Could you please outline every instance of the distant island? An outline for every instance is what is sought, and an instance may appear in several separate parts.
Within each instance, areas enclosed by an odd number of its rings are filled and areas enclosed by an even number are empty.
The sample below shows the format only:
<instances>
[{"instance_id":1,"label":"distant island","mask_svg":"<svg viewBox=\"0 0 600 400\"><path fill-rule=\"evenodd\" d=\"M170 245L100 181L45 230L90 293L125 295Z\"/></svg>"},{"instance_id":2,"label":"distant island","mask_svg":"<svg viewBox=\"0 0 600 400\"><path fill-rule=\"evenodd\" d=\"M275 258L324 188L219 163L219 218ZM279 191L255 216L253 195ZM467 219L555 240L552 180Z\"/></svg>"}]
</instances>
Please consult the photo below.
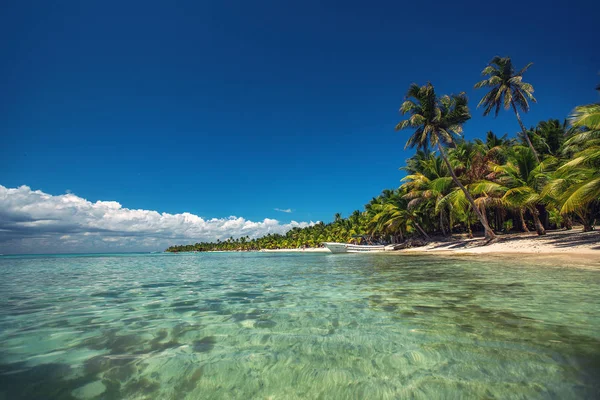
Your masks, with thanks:
<instances>
[{"instance_id":1,"label":"distant island","mask_svg":"<svg viewBox=\"0 0 600 400\"><path fill-rule=\"evenodd\" d=\"M304 248L318 247L324 242L362 243L367 242L401 243L417 240L430 243L433 237L443 241L457 235L463 238L483 233L486 244L495 243L499 234L535 232L544 236L548 230L570 230L578 224L583 232L592 231L600 213L600 103L577 106L566 119L549 119L527 129L521 117L535 101L533 86L522 80L532 63L517 71L508 57L494 57L482 72L484 79L474 86L488 90L477 105L485 115L497 115L503 109L513 112L521 129L515 137L499 136L491 130L485 133L485 139L470 141L462 139L463 126L471 117L466 96L462 93L455 95L438 95L431 83L410 86L399 112L407 118L396 125L396 130L411 130L406 146L417 150L402 169L407 173L400 188L386 190L366 204L363 211L357 210L345 219L338 212L331 223L320 222L310 227L292 229L284 235L271 234L258 238L245 237L169 247L166 252L217 251ZM599 240L600 236L594 235L593 240Z\"/></svg>"}]
</instances>

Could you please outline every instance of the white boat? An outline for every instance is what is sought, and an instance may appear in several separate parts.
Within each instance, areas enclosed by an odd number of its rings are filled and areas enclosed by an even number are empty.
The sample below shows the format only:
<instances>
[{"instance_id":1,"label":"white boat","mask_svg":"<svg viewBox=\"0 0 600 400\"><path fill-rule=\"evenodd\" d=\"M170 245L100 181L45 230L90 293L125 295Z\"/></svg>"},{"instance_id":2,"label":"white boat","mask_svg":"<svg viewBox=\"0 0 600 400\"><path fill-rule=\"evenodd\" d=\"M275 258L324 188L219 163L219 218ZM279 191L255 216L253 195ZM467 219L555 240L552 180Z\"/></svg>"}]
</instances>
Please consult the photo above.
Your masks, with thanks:
<instances>
[{"instance_id":1,"label":"white boat","mask_svg":"<svg viewBox=\"0 0 600 400\"><path fill-rule=\"evenodd\" d=\"M333 253L353 253L376 252L381 252L385 251L385 245L358 245L342 243L328 242L324 242L323 244L327 249Z\"/></svg>"}]
</instances>

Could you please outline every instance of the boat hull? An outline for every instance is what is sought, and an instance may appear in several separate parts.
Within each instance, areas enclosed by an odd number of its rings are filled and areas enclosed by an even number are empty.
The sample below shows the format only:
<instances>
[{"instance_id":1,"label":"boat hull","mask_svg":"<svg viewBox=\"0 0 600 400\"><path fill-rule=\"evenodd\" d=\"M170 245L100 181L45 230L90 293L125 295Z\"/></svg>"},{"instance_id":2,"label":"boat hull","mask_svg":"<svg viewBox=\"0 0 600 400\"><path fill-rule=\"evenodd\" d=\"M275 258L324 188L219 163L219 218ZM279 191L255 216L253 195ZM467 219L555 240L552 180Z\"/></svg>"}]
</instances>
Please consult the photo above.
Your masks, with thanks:
<instances>
[{"instance_id":1,"label":"boat hull","mask_svg":"<svg viewBox=\"0 0 600 400\"><path fill-rule=\"evenodd\" d=\"M325 242L324 245L330 252L335 253L354 253L377 252L381 252L385 251L385 246L381 245L357 245L341 243Z\"/></svg>"},{"instance_id":2,"label":"boat hull","mask_svg":"<svg viewBox=\"0 0 600 400\"><path fill-rule=\"evenodd\" d=\"M323 243L328 250L332 253L346 253L347 251L346 244L344 243L339 243L325 242L327 243Z\"/></svg>"}]
</instances>

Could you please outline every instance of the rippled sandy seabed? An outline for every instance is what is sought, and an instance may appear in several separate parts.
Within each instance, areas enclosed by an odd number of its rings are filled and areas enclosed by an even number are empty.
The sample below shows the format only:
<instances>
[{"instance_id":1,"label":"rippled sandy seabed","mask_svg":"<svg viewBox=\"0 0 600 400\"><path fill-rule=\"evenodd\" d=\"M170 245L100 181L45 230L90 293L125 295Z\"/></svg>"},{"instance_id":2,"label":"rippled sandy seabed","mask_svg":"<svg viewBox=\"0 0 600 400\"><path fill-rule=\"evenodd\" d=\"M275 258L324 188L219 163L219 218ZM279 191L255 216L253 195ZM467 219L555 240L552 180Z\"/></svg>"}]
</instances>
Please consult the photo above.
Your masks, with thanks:
<instances>
[{"instance_id":1,"label":"rippled sandy seabed","mask_svg":"<svg viewBox=\"0 0 600 400\"><path fill-rule=\"evenodd\" d=\"M600 397L600 270L527 265L513 260L435 256L218 253L190 254L0 257L0 399L116 399L296 399L377 399L548 398L565 399Z\"/></svg>"}]
</instances>

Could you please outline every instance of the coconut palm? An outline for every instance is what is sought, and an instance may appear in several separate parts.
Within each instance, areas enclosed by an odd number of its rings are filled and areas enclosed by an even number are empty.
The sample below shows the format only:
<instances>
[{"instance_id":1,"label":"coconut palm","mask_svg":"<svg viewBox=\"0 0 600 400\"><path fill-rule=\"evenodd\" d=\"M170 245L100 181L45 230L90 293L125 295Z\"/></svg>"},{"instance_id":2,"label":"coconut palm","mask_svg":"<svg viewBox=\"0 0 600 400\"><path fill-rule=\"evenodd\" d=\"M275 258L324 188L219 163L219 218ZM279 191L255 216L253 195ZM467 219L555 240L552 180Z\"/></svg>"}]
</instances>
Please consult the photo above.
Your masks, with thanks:
<instances>
[{"instance_id":1,"label":"coconut palm","mask_svg":"<svg viewBox=\"0 0 600 400\"><path fill-rule=\"evenodd\" d=\"M553 194L559 204L561 214L575 213L584 225L584 231L594 230L594 211L600 202L600 104L591 104L577 107L569 119L576 132L565 142L565 149L576 152L571 160L557 169L553 179L544 189L545 194Z\"/></svg>"},{"instance_id":2,"label":"coconut palm","mask_svg":"<svg viewBox=\"0 0 600 400\"><path fill-rule=\"evenodd\" d=\"M514 146L510 159L505 165L493 165L492 168L495 174L497 183L502 184L506 189L502 199L506 206L518 211L523 224L523 210L528 210L533 218L536 231L539 235L544 235L546 232L544 227L540 220L538 207L542 207L546 196L541 195L542 189L547 182L547 175L545 172L554 161L554 159L550 158L545 159L544 162L536 165L534 156L528 147L520 146Z\"/></svg>"},{"instance_id":3,"label":"coconut palm","mask_svg":"<svg viewBox=\"0 0 600 400\"><path fill-rule=\"evenodd\" d=\"M402 186L406 190L405 199L409 200L407 207L411 209L418 208L419 213L430 216L439 215L439 227L444 237L446 233L444 223L445 218L449 220L448 225L451 234L451 228L449 208L445 205L440 204L440 200L447 194L453 186L453 180L448 174L447 169L441 157L431 153L427 159L422 159L418 164L413 165L411 173L401 180L404 182Z\"/></svg>"},{"instance_id":4,"label":"coconut palm","mask_svg":"<svg viewBox=\"0 0 600 400\"><path fill-rule=\"evenodd\" d=\"M438 149L455 183L463 191L471 206L484 228L485 236L488 240L494 239L495 235L481 214L472 197L468 192L464 185L460 182L453 169L444 150L444 145L454 144L454 136L462 134L462 125L471 118L468 108L466 95L462 93L457 95L437 97L432 83L428 83L420 87L413 83L407 92L406 99L399 110L403 115L410 114L409 118L397 124L396 130L402 130L408 128L417 128L407 141L406 147L424 149L430 146Z\"/></svg>"},{"instance_id":5,"label":"coconut palm","mask_svg":"<svg viewBox=\"0 0 600 400\"><path fill-rule=\"evenodd\" d=\"M528 64L516 74L510 57L499 57L497 56L492 59L487 67L482 71L482 75L490 77L475 84L475 88L488 87L492 89L479 101L478 108L484 106L484 117L494 110L496 117L502 105L506 109L512 108L516 116L524 137L527 143L534 155L538 164L540 161L538 155L533 146L529 137L528 132L523 123L520 116L519 110L526 112L530 109L529 101L537 102L533 95L534 89L532 85L522 81L523 74L528 70L532 63Z\"/></svg>"},{"instance_id":6,"label":"coconut palm","mask_svg":"<svg viewBox=\"0 0 600 400\"><path fill-rule=\"evenodd\" d=\"M564 144L567 128L567 122L565 119L562 123L557 119L551 119L539 122L535 130L536 136L540 146L536 146L540 153L556 156L562 148L563 142Z\"/></svg>"}]
</instances>

